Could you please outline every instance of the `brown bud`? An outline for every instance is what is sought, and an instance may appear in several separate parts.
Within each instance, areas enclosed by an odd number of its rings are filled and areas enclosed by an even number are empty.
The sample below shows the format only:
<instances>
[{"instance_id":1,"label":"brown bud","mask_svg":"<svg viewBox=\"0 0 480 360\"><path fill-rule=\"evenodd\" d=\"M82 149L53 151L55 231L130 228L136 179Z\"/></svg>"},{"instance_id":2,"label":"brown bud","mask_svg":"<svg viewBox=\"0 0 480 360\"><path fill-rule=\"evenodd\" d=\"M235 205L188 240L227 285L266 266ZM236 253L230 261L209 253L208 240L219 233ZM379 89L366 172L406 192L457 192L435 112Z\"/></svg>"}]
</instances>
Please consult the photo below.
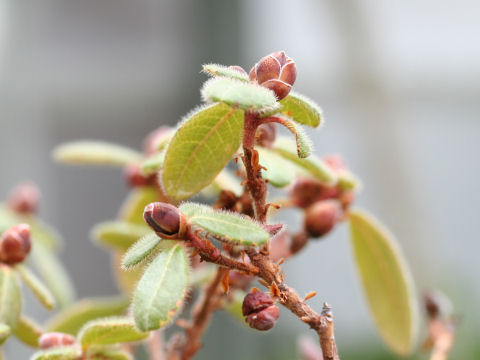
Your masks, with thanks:
<instances>
[{"instance_id":1,"label":"brown bud","mask_svg":"<svg viewBox=\"0 0 480 360\"><path fill-rule=\"evenodd\" d=\"M287 96L296 79L296 63L282 51L276 52L262 58L251 70L249 76L251 81L256 81L257 83L274 91L278 99L280 100Z\"/></svg>"},{"instance_id":2,"label":"brown bud","mask_svg":"<svg viewBox=\"0 0 480 360\"><path fill-rule=\"evenodd\" d=\"M246 71L240 66L236 65L230 65L232 66L228 66L228 69L234 70L242 74L247 75L248 75Z\"/></svg>"},{"instance_id":3,"label":"brown bud","mask_svg":"<svg viewBox=\"0 0 480 360\"><path fill-rule=\"evenodd\" d=\"M170 204L161 202L149 203L145 208L143 216L145 221L160 237L170 239L182 239L185 235L187 222L185 217L176 207Z\"/></svg>"},{"instance_id":4,"label":"brown bud","mask_svg":"<svg viewBox=\"0 0 480 360\"><path fill-rule=\"evenodd\" d=\"M154 130L147 135L144 141L144 153L147 155L151 155L159 150L159 145L168 137L171 132L170 128L166 126L161 126Z\"/></svg>"},{"instance_id":5,"label":"brown bud","mask_svg":"<svg viewBox=\"0 0 480 360\"><path fill-rule=\"evenodd\" d=\"M238 201L238 197L235 194L235 193L229 190L222 190L219 195L215 204L214 203L214 208L218 209L227 210L234 210Z\"/></svg>"},{"instance_id":6,"label":"brown bud","mask_svg":"<svg viewBox=\"0 0 480 360\"><path fill-rule=\"evenodd\" d=\"M9 264L15 264L23 261L31 250L30 227L28 224L17 224L4 232L0 238L0 261Z\"/></svg>"},{"instance_id":7,"label":"brown bud","mask_svg":"<svg viewBox=\"0 0 480 360\"><path fill-rule=\"evenodd\" d=\"M323 200L314 204L306 210L305 219L305 231L313 238L320 237L328 233L340 219L342 214L340 203L335 200Z\"/></svg>"},{"instance_id":8,"label":"brown bud","mask_svg":"<svg viewBox=\"0 0 480 360\"><path fill-rule=\"evenodd\" d=\"M259 291L248 293L245 297L242 306L242 312L244 316L246 316L245 320L249 325L250 327L261 331L265 331L270 329L275 325L280 315L279 307L275 305L272 298L268 295Z\"/></svg>"},{"instance_id":9,"label":"brown bud","mask_svg":"<svg viewBox=\"0 0 480 360\"><path fill-rule=\"evenodd\" d=\"M257 128L256 137L256 141L258 145L271 148L276 138L276 127L274 123L267 123L261 125Z\"/></svg>"},{"instance_id":10,"label":"brown bud","mask_svg":"<svg viewBox=\"0 0 480 360\"><path fill-rule=\"evenodd\" d=\"M26 215L30 214L34 214L38 212L39 203L41 195L39 190L37 186L32 182L24 182L15 187L10 193L7 199L7 204L8 208L17 213Z\"/></svg>"},{"instance_id":11,"label":"brown bud","mask_svg":"<svg viewBox=\"0 0 480 360\"><path fill-rule=\"evenodd\" d=\"M134 187L138 187L154 185L156 180L156 174L152 174L148 176L146 176L142 173L138 164L129 164L125 166L125 177L129 186Z\"/></svg>"},{"instance_id":12,"label":"brown bud","mask_svg":"<svg viewBox=\"0 0 480 360\"><path fill-rule=\"evenodd\" d=\"M61 346L67 346L75 344L76 340L73 336L68 334L57 332L53 332L49 333L43 333L39 339L39 347L42 349L46 349L53 348Z\"/></svg>"}]
</instances>

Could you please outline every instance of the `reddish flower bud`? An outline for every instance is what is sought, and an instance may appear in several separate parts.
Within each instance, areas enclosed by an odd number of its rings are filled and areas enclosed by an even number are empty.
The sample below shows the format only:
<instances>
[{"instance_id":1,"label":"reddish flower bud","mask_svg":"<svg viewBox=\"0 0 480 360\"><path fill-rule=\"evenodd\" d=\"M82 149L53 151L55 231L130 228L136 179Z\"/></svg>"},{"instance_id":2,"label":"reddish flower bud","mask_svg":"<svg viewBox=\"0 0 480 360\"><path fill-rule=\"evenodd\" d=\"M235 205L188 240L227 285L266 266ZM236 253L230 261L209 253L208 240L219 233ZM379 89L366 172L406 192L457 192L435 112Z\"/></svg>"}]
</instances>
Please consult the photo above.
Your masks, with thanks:
<instances>
[{"instance_id":1,"label":"reddish flower bud","mask_svg":"<svg viewBox=\"0 0 480 360\"><path fill-rule=\"evenodd\" d=\"M15 187L10 193L7 199L7 204L8 208L17 213L26 215L30 214L34 214L38 212L39 203L41 195L39 190L37 186L32 182L24 182Z\"/></svg>"},{"instance_id":2,"label":"reddish flower bud","mask_svg":"<svg viewBox=\"0 0 480 360\"><path fill-rule=\"evenodd\" d=\"M245 320L249 325L250 327L261 331L270 330L276 323L280 315L279 308L273 302L272 298L268 295L257 290L256 292L250 293L245 296L242 306L242 312L244 316L246 316Z\"/></svg>"},{"instance_id":3,"label":"reddish flower bud","mask_svg":"<svg viewBox=\"0 0 480 360\"><path fill-rule=\"evenodd\" d=\"M242 312L244 316L260 311L274 304L273 299L267 294L260 291L256 291L250 293L245 296L242 306Z\"/></svg>"},{"instance_id":4,"label":"reddish flower bud","mask_svg":"<svg viewBox=\"0 0 480 360\"><path fill-rule=\"evenodd\" d=\"M276 52L262 58L251 70L249 76L251 81L256 81L257 83L274 91L278 99L280 100L287 96L296 79L296 63L282 51Z\"/></svg>"},{"instance_id":5,"label":"reddish flower bud","mask_svg":"<svg viewBox=\"0 0 480 360\"><path fill-rule=\"evenodd\" d=\"M146 176L142 173L138 164L129 164L125 166L125 177L129 186L134 187L138 187L154 185L156 180L156 174L152 174L148 176Z\"/></svg>"},{"instance_id":6,"label":"reddish flower bud","mask_svg":"<svg viewBox=\"0 0 480 360\"><path fill-rule=\"evenodd\" d=\"M159 150L159 145L170 135L171 131L170 127L165 126L161 126L155 130L154 130L147 135L144 141L144 153L147 155L151 155Z\"/></svg>"},{"instance_id":7,"label":"reddish flower bud","mask_svg":"<svg viewBox=\"0 0 480 360\"><path fill-rule=\"evenodd\" d=\"M228 66L228 69L234 70L242 74L247 75L248 75L246 71L240 66L236 65L230 65L232 66Z\"/></svg>"},{"instance_id":8,"label":"reddish flower bud","mask_svg":"<svg viewBox=\"0 0 480 360\"><path fill-rule=\"evenodd\" d=\"M161 202L156 202L148 204L145 208L143 216L145 221L160 237L170 239L183 239L185 234L187 221L183 214L174 206L170 204Z\"/></svg>"},{"instance_id":9,"label":"reddish flower bud","mask_svg":"<svg viewBox=\"0 0 480 360\"><path fill-rule=\"evenodd\" d=\"M312 237L320 237L329 232L340 219L342 214L342 210L339 202L335 200L323 200L325 201L320 201L314 204L306 210L305 221L305 231Z\"/></svg>"},{"instance_id":10,"label":"reddish flower bud","mask_svg":"<svg viewBox=\"0 0 480 360\"><path fill-rule=\"evenodd\" d=\"M276 138L276 127L274 123L267 123L261 125L257 128L256 137L256 141L258 145L271 148Z\"/></svg>"},{"instance_id":11,"label":"reddish flower bud","mask_svg":"<svg viewBox=\"0 0 480 360\"><path fill-rule=\"evenodd\" d=\"M47 349L62 346L66 346L75 344L76 340L73 336L68 334L57 332L53 332L49 333L43 333L39 339L39 347L42 349Z\"/></svg>"},{"instance_id":12,"label":"reddish flower bud","mask_svg":"<svg viewBox=\"0 0 480 360\"><path fill-rule=\"evenodd\" d=\"M26 224L17 224L4 232L0 238L0 261L9 264L15 264L23 261L30 251L31 247L30 230L30 226Z\"/></svg>"}]
</instances>

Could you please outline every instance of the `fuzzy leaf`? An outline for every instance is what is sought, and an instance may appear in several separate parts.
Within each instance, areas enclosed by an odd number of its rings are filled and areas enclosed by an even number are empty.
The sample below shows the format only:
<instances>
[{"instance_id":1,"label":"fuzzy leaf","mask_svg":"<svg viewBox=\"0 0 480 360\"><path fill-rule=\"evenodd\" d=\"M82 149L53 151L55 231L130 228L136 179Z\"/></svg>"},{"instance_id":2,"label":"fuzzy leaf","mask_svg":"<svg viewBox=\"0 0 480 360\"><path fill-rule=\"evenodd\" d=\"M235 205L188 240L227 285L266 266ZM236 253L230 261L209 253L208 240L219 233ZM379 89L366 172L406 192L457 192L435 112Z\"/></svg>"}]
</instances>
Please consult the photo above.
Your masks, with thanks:
<instances>
[{"instance_id":1,"label":"fuzzy leaf","mask_svg":"<svg viewBox=\"0 0 480 360\"><path fill-rule=\"evenodd\" d=\"M132 190L122 206L119 217L123 221L136 224L145 225L145 222L143 218L143 212L146 205L153 202L161 200L158 191L154 187L150 187L142 186L144 187L139 187Z\"/></svg>"},{"instance_id":2,"label":"fuzzy leaf","mask_svg":"<svg viewBox=\"0 0 480 360\"><path fill-rule=\"evenodd\" d=\"M22 315L19 320L17 327L14 332L15 335L20 341L29 346L37 348L39 345L38 341L43 332L42 328L37 324L34 320Z\"/></svg>"},{"instance_id":3,"label":"fuzzy leaf","mask_svg":"<svg viewBox=\"0 0 480 360\"><path fill-rule=\"evenodd\" d=\"M146 176L151 175L157 172L161 169L162 169L164 163L166 152L167 151L161 151L150 156L143 161L141 162L140 167L141 172Z\"/></svg>"},{"instance_id":4,"label":"fuzzy leaf","mask_svg":"<svg viewBox=\"0 0 480 360\"><path fill-rule=\"evenodd\" d=\"M10 326L6 325L7 324L0 323L0 346L6 341L11 334L11 330Z\"/></svg>"},{"instance_id":5,"label":"fuzzy leaf","mask_svg":"<svg viewBox=\"0 0 480 360\"><path fill-rule=\"evenodd\" d=\"M122 266L123 270L132 268L147 258L160 243L164 241L154 233L152 233L143 237L131 246L127 251L124 256L122 260ZM175 242L169 242L171 246Z\"/></svg>"},{"instance_id":6,"label":"fuzzy leaf","mask_svg":"<svg viewBox=\"0 0 480 360\"><path fill-rule=\"evenodd\" d=\"M142 155L138 151L119 145L101 141L87 140L82 140L63 144L54 149L53 154L54 159L62 163L80 165L93 165L116 166L121 166L141 160Z\"/></svg>"},{"instance_id":7,"label":"fuzzy leaf","mask_svg":"<svg viewBox=\"0 0 480 360\"><path fill-rule=\"evenodd\" d=\"M114 317L110 318L99 319L88 322L81 330L78 336L78 340L83 347L86 348L96 345L109 345L119 343L139 341L148 337L149 333L139 331L135 326L133 320L125 317Z\"/></svg>"},{"instance_id":8,"label":"fuzzy leaf","mask_svg":"<svg viewBox=\"0 0 480 360\"><path fill-rule=\"evenodd\" d=\"M16 328L21 313L22 303L22 299L18 280L13 270L8 266L0 264L0 322L10 327L12 330Z\"/></svg>"},{"instance_id":9,"label":"fuzzy leaf","mask_svg":"<svg viewBox=\"0 0 480 360\"><path fill-rule=\"evenodd\" d=\"M184 248L180 245L176 245L159 254L147 268L139 282L134 294L132 305L134 318L137 326L141 331L154 330L166 325L170 322L181 307L187 289L189 273L188 258Z\"/></svg>"},{"instance_id":10,"label":"fuzzy leaf","mask_svg":"<svg viewBox=\"0 0 480 360\"><path fill-rule=\"evenodd\" d=\"M52 310L55 306L55 299L50 291L32 271L27 267L18 263L15 268L27 286L31 289L33 293L37 298L47 309Z\"/></svg>"},{"instance_id":11,"label":"fuzzy leaf","mask_svg":"<svg viewBox=\"0 0 480 360\"><path fill-rule=\"evenodd\" d=\"M58 347L50 349L39 351L33 354L30 360L81 360L82 352L79 346L65 346L63 347Z\"/></svg>"},{"instance_id":12,"label":"fuzzy leaf","mask_svg":"<svg viewBox=\"0 0 480 360\"><path fill-rule=\"evenodd\" d=\"M240 145L243 128L243 111L232 108L225 104L219 103L201 109L188 116L186 120L180 127L167 148L162 178L163 185L166 193L170 198L181 200L192 196L212 182L230 160Z\"/></svg>"},{"instance_id":13,"label":"fuzzy leaf","mask_svg":"<svg viewBox=\"0 0 480 360\"><path fill-rule=\"evenodd\" d=\"M288 185L293 181L294 177L294 168L291 163L276 153L271 150L266 148L261 148L260 147L256 148L259 154L259 161L262 166L267 169L262 169L262 176L269 181L269 183L276 187L282 188Z\"/></svg>"},{"instance_id":14,"label":"fuzzy leaf","mask_svg":"<svg viewBox=\"0 0 480 360\"><path fill-rule=\"evenodd\" d=\"M295 143L291 142L290 140L280 136L275 143L273 150L286 159L292 162L301 169L321 182L327 184L332 185L337 182L337 177L327 164L313 155L305 159L300 159L297 155Z\"/></svg>"},{"instance_id":15,"label":"fuzzy leaf","mask_svg":"<svg viewBox=\"0 0 480 360\"><path fill-rule=\"evenodd\" d=\"M398 244L392 235L373 218L363 212L353 210L349 215L351 238L356 262L358 270L373 318L382 337L386 343L392 350L401 355L410 353L415 343L417 331L417 311L414 299L414 289L409 270Z\"/></svg>"},{"instance_id":16,"label":"fuzzy leaf","mask_svg":"<svg viewBox=\"0 0 480 360\"><path fill-rule=\"evenodd\" d=\"M98 224L92 229L92 238L98 243L108 248L124 251L130 247L138 240L142 237L153 232L144 224L140 225L119 221L111 221Z\"/></svg>"},{"instance_id":17,"label":"fuzzy leaf","mask_svg":"<svg viewBox=\"0 0 480 360\"><path fill-rule=\"evenodd\" d=\"M192 203L183 203L178 209L186 215L191 223L202 228L211 233L222 237L234 243L244 245L263 245L269 238L269 234L256 223L246 217L236 213L215 210L208 206Z\"/></svg>"},{"instance_id":18,"label":"fuzzy leaf","mask_svg":"<svg viewBox=\"0 0 480 360\"><path fill-rule=\"evenodd\" d=\"M256 84L223 77L216 77L205 82L201 90L202 98L208 102L222 102L234 107L238 107L242 109L260 113L265 112L270 112L279 108L279 104L276 100L275 92Z\"/></svg>"},{"instance_id":19,"label":"fuzzy leaf","mask_svg":"<svg viewBox=\"0 0 480 360\"><path fill-rule=\"evenodd\" d=\"M203 65L203 72L208 75L215 77L223 77L232 78L246 82L250 81L248 75L223 65L215 64L207 64Z\"/></svg>"},{"instance_id":20,"label":"fuzzy leaf","mask_svg":"<svg viewBox=\"0 0 480 360\"><path fill-rule=\"evenodd\" d=\"M86 360L134 360L128 353L121 350L116 349L104 348L95 348L88 351L87 354Z\"/></svg>"},{"instance_id":21,"label":"fuzzy leaf","mask_svg":"<svg viewBox=\"0 0 480 360\"><path fill-rule=\"evenodd\" d=\"M49 320L49 321L46 327L49 332L62 332L75 335L86 322L102 317L115 316L123 315L127 309L129 304L128 298L120 297L113 297L111 298L98 298L84 299L77 302L66 308Z\"/></svg>"},{"instance_id":22,"label":"fuzzy leaf","mask_svg":"<svg viewBox=\"0 0 480 360\"><path fill-rule=\"evenodd\" d=\"M282 123L290 132L294 134L296 142L296 146L297 154L299 158L306 158L310 156L312 152L312 146L311 141L308 137L304 131L302 127L299 126L294 122L288 118L281 117Z\"/></svg>"},{"instance_id":23,"label":"fuzzy leaf","mask_svg":"<svg viewBox=\"0 0 480 360\"><path fill-rule=\"evenodd\" d=\"M295 92L291 91L288 96L280 101L281 107L280 113L291 118L295 121L301 124L306 125L313 127L318 127L322 122L322 113L320 107L316 103L304 96Z\"/></svg>"}]
</instances>

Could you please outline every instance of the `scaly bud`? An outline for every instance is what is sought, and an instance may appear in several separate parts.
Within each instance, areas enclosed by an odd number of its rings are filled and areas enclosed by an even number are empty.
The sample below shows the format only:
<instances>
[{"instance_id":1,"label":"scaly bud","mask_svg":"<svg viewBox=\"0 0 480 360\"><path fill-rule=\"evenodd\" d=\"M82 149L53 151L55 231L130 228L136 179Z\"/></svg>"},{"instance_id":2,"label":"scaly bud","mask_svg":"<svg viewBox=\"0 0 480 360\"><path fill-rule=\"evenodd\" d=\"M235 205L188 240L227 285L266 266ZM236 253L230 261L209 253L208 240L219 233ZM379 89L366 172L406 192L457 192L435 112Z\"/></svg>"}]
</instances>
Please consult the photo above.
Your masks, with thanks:
<instances>
[{"instance_id":1,"label":"scaly bud","mask_svg":"<svg viewBox=\"0 0 480 360\"><path fill-rule=\"evenodd\" d=\"M37 186L32 182L24 182L15 187L10 193L7 199L7 204L8 208L17 213L26 215L30 214L34 214L38 212L39 203L41 195L39 190Z\"/></svg>"},{"instance_id":2,"label":"scaly bud","mask_svg":"<svg viewBox=\"0 0 480 360\"><path fill-rule=\"evenodd\" d=\"M30 230L30 226L26 224L18 224L6 230L0 238L0 262L8 264L14 264L22 262L26 257L30 251L31 247Z\"/></svg>"},{"instance_id":3,"label":"scaly bud","mask_svg":"<svg viewBox=\"0 0 480 360\"><path fill-rule=\"evenodd\" d=\"M287 96L296 79L296 65L294 61L286 55L284 51L276 52L262 58L251 70L249 76L251 81L256 81L257 83L274 91L277 96L278 100L280 100Z\"/></svg>"},{"instance_id":4,"label":"scaly bud","mask_svg":"<svg viewBox=\"0 0 480 360\"><path fill-rule=\"evenodd\" d=\"M244 316L246 316L245 320L249 325L250 327L261 331L265 331L271 329L276 323L280 315L280 312L278 306L274 304L273 299L268 295L257 290L256 292L250 293L245 296L242 306L242 312Z\"/></svg>"},{"instance_id":5,"label":"scaly bud","mask_svg":"<svg viewBox=\"0 0 480 360\"><path fill-rule=\"evenodd\" d=\"M53 348L61 346L67 346L75 344L76 338L68 334L57 332L51 332L49 333L45 333L40 336L39 341L39 347L42 349L46 349Z\"/></svg>"},{"instance_id":6,"label":"scaly bud","mask_svg":"<svg viewBox=\"0 0 480 360\"><path fill-rule=\"evenodd\" d=\"M132 163L134 164L129 164L125 166L125 177L129 186L134 187L138 187L154 185L156 180L156 173L146 176L142 173L138 164Z\"/></svg>"},{"instance_id":7,"label":"scaly bud","mask_svg":"<svg viewBox=\"0 0 480 360\"><path fill-rule=\"evenodd\" d=\"M258 145L265 147L271 148L276 138L276 127L274 123L268 123L260 125L257 129L256 136L256 141Z\"/></svg>"},{"instance_id":8,"label":"scaly bud","mask_svg":"<svg viewBox=\"0 0 480 360\"><path fill-rule=\"evenodd\" d=\"M340 219L342 214L341 204L335 200L323 200L314 204L306 210L305 221L305 230L310 236L315 238L320 237L328 233Z\"/></svg>"},{"instance_id":9,"label":"scaly bud","mask_svg":"<svg viewBox=\"0 0 480 360\"><path fill-rule=\"evenodd\" d=\"M168 239L183 239L185 235L187 226L187 221L184 215L174 206L170 204L161 202L156 202L146 205L143 216L145 221L160 237Z\"/></svg>"}]
</instances>

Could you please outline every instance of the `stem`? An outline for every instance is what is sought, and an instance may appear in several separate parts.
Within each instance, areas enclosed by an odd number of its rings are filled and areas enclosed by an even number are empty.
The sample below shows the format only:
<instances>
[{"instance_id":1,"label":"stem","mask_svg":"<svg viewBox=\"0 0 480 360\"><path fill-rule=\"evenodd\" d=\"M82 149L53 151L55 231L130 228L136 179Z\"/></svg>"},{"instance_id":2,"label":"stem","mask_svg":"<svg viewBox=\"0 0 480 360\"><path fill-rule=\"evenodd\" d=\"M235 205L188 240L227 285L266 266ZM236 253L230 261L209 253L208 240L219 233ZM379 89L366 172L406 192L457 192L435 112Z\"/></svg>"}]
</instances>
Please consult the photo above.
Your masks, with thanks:
<instances>
[{"instance_id":1,"label":"stem","mask_svg":"<svg viewBox=\"0 0 480 360\"><path fill-rule=\"evenodd\" d=\"M163 332L162 330L156 330L158 331L153 331L150 338L148 342L148 345L150 357L151 360L165 360L166 358L164 345Z\"/></svg>"}]
</instances>

